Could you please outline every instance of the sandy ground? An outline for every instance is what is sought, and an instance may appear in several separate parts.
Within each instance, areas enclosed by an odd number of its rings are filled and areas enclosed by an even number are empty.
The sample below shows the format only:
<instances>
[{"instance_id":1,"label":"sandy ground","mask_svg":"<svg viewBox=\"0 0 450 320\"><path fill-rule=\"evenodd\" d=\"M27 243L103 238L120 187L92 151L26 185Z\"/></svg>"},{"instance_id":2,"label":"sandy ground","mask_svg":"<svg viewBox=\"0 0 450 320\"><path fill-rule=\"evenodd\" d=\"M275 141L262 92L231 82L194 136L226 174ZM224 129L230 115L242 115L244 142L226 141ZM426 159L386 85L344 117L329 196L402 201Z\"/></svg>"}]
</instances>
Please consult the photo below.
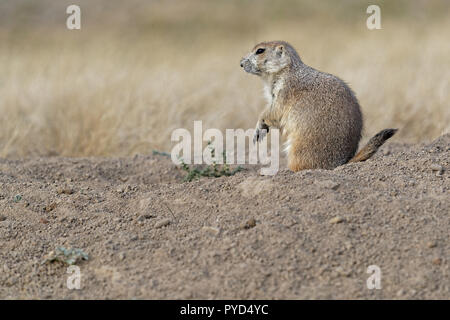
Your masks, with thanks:
<instances>
[{"instance_id":1,"label":"sandy ground","mask_svg":"<svg viewBox=\"0 0 450 320\"><path fill-rule=\"evenodd\" d=\"M333 170L311 170L295 173L283 169L274 177L260 177L253 168L230 177L206 178L189 183L180 182L184 173L163 156L142 156L107 159L36 158L23 160L0 160L0 298L76 299L99 298L173 299L186 298L260 299L379 298L450 299L449 239L450 181L449 177L450 135L446 135L429 144L409 145L388 142L374 158L364 163L346 165ZM81 249L89 254L90 260L77 263L81 271L81 290L69 290L66 286L67 277L66 266L58 262L43 263L47 254L59 246ZM381 289L369 290L366 285L369 265L378 265L381 271Z\"/></svg>"}]
</instances>

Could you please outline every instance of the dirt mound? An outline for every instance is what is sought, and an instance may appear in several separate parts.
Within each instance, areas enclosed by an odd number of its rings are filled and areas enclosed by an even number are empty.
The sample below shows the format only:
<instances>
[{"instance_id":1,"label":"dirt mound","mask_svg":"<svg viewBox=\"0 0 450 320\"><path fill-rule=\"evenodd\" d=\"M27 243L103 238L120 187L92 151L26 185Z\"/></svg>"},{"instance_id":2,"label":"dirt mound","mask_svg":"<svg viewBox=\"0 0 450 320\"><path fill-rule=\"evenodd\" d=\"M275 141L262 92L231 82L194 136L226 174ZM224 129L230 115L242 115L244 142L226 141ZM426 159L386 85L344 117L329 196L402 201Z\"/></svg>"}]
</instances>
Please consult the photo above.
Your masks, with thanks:
<instances>
[{"instance_id":1,"label":"dirt mound","mask_svg":"<svg viewBox=\"0 0 450 320\"><path fill-rule=\"evenodd\" d=\"M24 160L0 160L0 298L146 298L150 299L183 298L258 298L335 298L450 298L449 278L450 182L449 175L450 135L446 135L427 145L407 145L388 143L368 162L344 165L334 170L309 170L293 173L283 169L274 177L259 176L254 168L240 172L231 177L205 178L191 182L181 182L184 173L165 156L139 156L132 158L100 159L37 158ZM48 253L58 247L77 248L89 254L89 260L80 262L81 290L69 290L66 285L68 275L65 266L58 262L43 263ZM377 265L381 271L381 289L368 290L366 282L369 277L367 267Z\"/></svg>"}]
</instances>

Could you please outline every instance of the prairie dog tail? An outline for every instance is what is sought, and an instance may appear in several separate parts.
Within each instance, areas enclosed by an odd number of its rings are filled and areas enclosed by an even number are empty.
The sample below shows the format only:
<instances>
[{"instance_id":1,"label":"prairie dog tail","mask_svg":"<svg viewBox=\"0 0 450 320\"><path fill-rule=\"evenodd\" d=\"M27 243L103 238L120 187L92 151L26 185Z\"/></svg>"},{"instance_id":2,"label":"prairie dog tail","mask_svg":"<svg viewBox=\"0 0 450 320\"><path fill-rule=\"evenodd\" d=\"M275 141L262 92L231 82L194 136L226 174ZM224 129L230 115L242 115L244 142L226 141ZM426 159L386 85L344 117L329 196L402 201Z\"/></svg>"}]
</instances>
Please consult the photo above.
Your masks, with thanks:
<instances>
[{"instance_id":1,"label":"prairie dog tail","mask_svg":"<svg viewBox=\"0 0 450 320\"><path fill-rule=\"evenodd\" d=\"M371 138L367 144L348 162L352 163L366 160L373 156L381 145L383 145L385 141L392 137L397 131L399 129L384 129Z\"/></svg>"}]
</instances>

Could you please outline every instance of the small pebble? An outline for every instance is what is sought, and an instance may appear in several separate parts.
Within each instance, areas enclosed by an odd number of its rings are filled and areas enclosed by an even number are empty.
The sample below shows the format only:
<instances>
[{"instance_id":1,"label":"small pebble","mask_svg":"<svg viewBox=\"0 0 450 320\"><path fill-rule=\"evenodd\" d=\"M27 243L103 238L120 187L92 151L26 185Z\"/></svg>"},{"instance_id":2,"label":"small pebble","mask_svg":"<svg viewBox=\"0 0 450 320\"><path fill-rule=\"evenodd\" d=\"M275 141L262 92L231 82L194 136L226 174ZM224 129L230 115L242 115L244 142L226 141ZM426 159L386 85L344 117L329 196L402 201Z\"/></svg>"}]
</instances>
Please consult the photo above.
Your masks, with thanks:
<instances>
[{"instance_id":1,"label":"small pebble","mask_svg":"<svg viewBox=\"0 0 450 320\"><path fill-rule=\"evenodd\" d=\"M436 242L432 241L431 241L427 243L427 247L429 248L433 248L437 246Z\"/></svg>"},{"instance_id":2,"label":"small pebble","mask_svg":"<svg viewBox=\"0 0 450 320\"><path fill-rule=\"evenodd\" d=\"M70 188L61 188L57 190L57 193L60 194L65 194L69 195L74 193L74 190Z\"/></svg>"},{"instance_id":3,"label":"small pebble","mask_svg":"<svg viewBox=\"0 0 450 320\"><path fill-rule=\"evenodd\" d=\"M155 223L154 227L156 228L160 228L168 225L171 223L171 220L167 218L165 219L163 219Z\"/></svg>"},{"instance_id":4,"label":"small pebble","mask_svg":"<svg viewBox=\"0 0 450 320\"><path fill-rule=\"evenodd\" d=\"M443 171L443 167L441 165L437 164L432 164L430 167L430 168L432 171L436 171L440 173Z\"/></svg>"},{"instance_id":5,"label":"small pebble","mask_svg":"<svg viewBox=\"0 0 450 320\"><path fill-rule=\"evenodd\" d=\"M329 220L329 223L333 224L337 224L343 222L344 220L343 218L336 216L338 217L335 217Z\"/></svg>"},{"instance_id":6,"label":"small pebble","mask_svg":"<svg viewBox=\"0 0 450 320\"><path fill-rule=\"evenodd\" d=\"M220 233L220 229L215 227L207 226L206 226L202 227L202 229L203 231L213 235L216 235Z\"/></svg>"},{"instance_id":7,"label":"small pebble","mask_svg":"<svg viewBox=\"0 0 450 320\"><path fill-rule=\"evenodd\" d=\"M440 265L442 263L442 259L440 258L436 258L432 260L432 263L435 265Z\"/></svg>"},{"instance_id":8,"label":"small pebble","mask_svg":"<svg viewBox=\"0 0 450 320\"><path fill-rule=\"evenodd\" d=\"M252 228L256 226L256 220L253 218L250 219L243 224L242 227L244 229L248 229Z\"/></svg>"}]
</instances>

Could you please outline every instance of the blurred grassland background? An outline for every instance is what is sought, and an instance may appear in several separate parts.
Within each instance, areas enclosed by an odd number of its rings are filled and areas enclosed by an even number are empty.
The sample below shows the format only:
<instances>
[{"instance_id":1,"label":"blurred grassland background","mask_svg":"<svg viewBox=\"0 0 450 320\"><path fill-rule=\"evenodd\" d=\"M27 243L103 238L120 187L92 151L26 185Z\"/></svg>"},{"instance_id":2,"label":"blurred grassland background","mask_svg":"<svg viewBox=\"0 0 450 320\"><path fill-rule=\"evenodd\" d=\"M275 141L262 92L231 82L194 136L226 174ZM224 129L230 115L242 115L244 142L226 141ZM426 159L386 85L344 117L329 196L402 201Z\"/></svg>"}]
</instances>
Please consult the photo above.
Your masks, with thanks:
<instances>
[{"instance_id":1,"label":"blurred grassland background","mask_svg":"<svg viewBox=\"0 0 450 320\"><path fill-rule=\"evenodd\" d=\"M173 145L169 137L175 128L193 129L193 120L203 120L203 128L253 128L264 105L261 80L243 72L238 62L256 43L266 40L287 40L297 49L304 62L320 70L335 74L347 82L354 90L361 104L365 118L364 141L383 128L396 127L401 129L395 139L406 142L419 142L431 140L450 130L450 0L349 1L199 0L130 1L108 0L0 0L0 157L13 157L59 155L64 156L122 156L150 152L154 149L170 151ZM81 8L81 30L66 29L66 6L77 3ZM367 8L371 3L381 6L382 30L366 29Z\"/></svg>"}]
</instances>

